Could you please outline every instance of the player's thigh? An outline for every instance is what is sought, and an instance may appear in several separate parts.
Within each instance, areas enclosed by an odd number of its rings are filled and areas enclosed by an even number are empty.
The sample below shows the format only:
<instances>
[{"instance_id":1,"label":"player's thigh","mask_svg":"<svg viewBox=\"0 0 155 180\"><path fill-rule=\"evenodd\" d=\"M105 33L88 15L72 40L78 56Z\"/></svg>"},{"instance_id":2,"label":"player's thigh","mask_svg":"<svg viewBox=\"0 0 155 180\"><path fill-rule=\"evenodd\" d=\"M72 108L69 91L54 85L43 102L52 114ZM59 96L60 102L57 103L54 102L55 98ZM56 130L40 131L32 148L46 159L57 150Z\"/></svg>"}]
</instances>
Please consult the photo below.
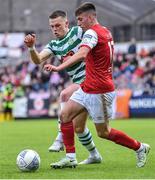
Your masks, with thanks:
<instances>
[{"instance_id":1,"label":"player's thigh","mask_svg":"<svg viewBox=\"0 0 155 180\"><path fill-rule=\"evenodd\" d=\"M78 115L84 111L86 111L86 109L84 108L85 107L75 101L71 100L68 100L65 105L61 112L60 117L61 121L65 123L68 122L72 121L72 120L78 116Z\"/></svg>"},{"instance_id":2,"label":"player's thigh","mask_svg":"<svg viewBox=\"0 0 155 180\"><path fill-rule=\"evenodd\" d=\"M97 94L89 94L88 93L87 98L85 103L88 111L94 122L95 123L108 123L108 122L112 115L112 103L115 96L115 93L111 92L113 93Z\"/></svg>"},{"instance_id":3,"label":"player's thigh","mask_svg":"<svg viewBox=\"0 0 155 180\"><path fill-rule=\"evenodd\" d=\"M88 114L86 110L82 112L73 119L74 127L75 132L78 133L83 133L86 125L87 117Z\"/></svg>"},{"instance_id":4,"label":"player's thigh","mask_svg":"<svg viewBox=\"0 0 155 180\"><path fill-rule=\"evenodd\" d=\"M61 91L60 96L60 100L61 102L65 102L69 100L70 97L73 93L74 92L79 89L80 85L78 84L72 83L74 84L69 85L68 87Z\"/></svg>"}]
</instances>

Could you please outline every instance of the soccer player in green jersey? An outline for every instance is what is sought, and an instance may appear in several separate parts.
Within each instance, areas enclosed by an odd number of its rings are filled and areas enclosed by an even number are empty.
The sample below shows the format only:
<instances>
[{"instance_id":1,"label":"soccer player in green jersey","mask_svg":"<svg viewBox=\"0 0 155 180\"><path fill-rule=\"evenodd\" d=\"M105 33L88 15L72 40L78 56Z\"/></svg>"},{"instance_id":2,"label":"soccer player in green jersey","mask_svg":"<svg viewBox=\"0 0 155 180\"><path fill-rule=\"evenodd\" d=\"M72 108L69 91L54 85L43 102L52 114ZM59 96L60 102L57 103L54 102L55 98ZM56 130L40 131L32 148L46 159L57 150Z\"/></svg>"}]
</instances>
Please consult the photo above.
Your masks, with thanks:
<instances>
[{"instance_id":1,"label":"soccer player in green jersey","mask_svg":"<svg viewBox=\"0 0 155 180\"><path fill-rule=\"evenodd\" d=\"M77 26L69 29L69 25L66 13L59 10L52 13L49 17L49 24L52 32L55 36L57 40L51 40L40 53L35 49L36 38L35 34L29 34L26 36L24 41L29 50L32 61L36 64L39 64L51 57L56 56L62 63L68 59L77 52L82 38L83 33L81 28ZM62 147L64 142L66 149L67 157L73 160L76 167L77 163L75 156L74 131L75 131L80 141L89 152L89 156L88 159L84 160L82 164L101 163L102 159L101 155L98 152L92 139L92 136L89 130L83 122L80 123L72 123L76 121L73 118L73 121L69 122L63 131L69 132L65 140L63 142L62 137L61 129L59 132L55 142L48 150L55 151L59 151ZM84 81L85 75L85 62L81 61L66 69L73 82L70 86L63 90L60 95L60 106L62 110L69 98L80 86L79 84ZM79 117L77 115L76 119L82 116L85 120L88 117L86 112L82 112ZM79 120L75 122L80 122ZM73 125L74 124L74 128Z\"/></svg>"}]
</instances>

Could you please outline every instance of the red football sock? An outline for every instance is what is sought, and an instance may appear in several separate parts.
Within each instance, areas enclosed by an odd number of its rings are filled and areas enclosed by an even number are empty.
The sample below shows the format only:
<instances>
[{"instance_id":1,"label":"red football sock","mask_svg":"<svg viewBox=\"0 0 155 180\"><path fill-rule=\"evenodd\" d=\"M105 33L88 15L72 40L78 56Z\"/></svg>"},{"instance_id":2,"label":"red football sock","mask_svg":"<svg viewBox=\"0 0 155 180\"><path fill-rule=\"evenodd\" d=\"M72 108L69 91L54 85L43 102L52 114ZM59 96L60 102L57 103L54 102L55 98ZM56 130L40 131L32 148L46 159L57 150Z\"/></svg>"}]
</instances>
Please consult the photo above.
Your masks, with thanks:
<instances>
[{"instance_id":1,"label":"red football sock","mask_svg":"<svg viewBox=\"0 0 155 180\"><path fill-rule=\"evenodd\" d=\"M73 122L71 121L72 122L65 123L61 123L61 128L63 140L66 150L66 153L75 153L75 146L74 137L74 133Z\"/></svg>"},{"instance_id":2,"label":"red football sock","mask_svg":"<svg viewBox=\"0 0 155 180\"><path fill-rule=\"evenodd\" d=\"M141 143L125 134L125 133L118 130L112 128L107 139L112 141L118 144L134 150L136 151L137 150L140 148Z\"/></svg>"}]
</instances>

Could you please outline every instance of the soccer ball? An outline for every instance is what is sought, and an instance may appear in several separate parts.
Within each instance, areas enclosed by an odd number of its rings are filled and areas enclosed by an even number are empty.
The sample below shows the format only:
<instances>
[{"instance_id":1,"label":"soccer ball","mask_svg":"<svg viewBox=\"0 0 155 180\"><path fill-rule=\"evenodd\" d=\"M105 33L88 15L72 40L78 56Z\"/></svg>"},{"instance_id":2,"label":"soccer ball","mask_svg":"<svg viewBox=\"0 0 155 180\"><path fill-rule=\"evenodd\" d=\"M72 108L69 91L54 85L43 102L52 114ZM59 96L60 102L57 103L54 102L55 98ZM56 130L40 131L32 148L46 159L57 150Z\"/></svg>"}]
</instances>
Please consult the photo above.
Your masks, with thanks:
<instances>
[{"instance_id":1,"label":"soccer ball","mask_svg":"<svg viewBox=\"0 0 155 180\"><path fill-rule=\"evenodd\" d=\"M18 154L17 158L16 163L18 167L21 171L35 171L39 168L40 164L40 158L39 154L35 151L33 150L27 149L22 151Z\"/></svg>"}]
</instances>

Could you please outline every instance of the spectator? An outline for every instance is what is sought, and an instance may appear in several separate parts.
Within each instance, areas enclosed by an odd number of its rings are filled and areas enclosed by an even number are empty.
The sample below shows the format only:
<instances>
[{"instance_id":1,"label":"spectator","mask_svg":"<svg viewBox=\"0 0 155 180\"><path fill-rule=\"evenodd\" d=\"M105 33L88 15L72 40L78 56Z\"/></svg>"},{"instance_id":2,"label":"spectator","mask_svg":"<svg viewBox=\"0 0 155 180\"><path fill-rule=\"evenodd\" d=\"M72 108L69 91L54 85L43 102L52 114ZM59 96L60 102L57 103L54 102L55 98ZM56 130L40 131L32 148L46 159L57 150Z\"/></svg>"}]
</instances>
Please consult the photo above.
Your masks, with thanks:
<instances>
[{"instance_id":1,"label":"spectator","mask_svg":"<svg viewBox=\"0 0 155 180\"><path fill-rule=\"evenodd\" d=\"M128 54L136 54L137 51L136 46L136 41L133 37L131 40L131 44L129 46L128 50Z\"/></svg>"}]
</instances>

